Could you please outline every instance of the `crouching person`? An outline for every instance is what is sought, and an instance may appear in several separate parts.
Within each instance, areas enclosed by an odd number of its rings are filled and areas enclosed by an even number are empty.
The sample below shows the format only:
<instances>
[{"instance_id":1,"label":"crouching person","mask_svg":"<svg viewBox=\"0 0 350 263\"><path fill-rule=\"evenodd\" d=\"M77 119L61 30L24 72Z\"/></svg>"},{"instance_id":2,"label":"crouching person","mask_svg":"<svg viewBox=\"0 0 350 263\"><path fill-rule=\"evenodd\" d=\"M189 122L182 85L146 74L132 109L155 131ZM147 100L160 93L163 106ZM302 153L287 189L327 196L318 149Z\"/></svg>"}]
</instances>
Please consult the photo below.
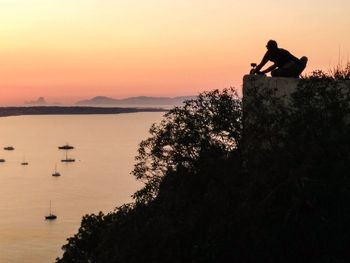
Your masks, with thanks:
<instances>
[{"instance_id":1,"label":"crouching person","mask_svg":"<svg viewBox=\"0 0 350 263\"><path fill-rule=\"evenodd\" d=\"M259 65L254 68L251 73L254 74L265 74L271 72L271 77L289 77L298 78L306 66L308 59L304 56L299 59L286 50L278 47L277 42L273 40L269 40L266 46L267 51ZM273 65L264 70L260 71L265 65L269 61L274 63Z\"/></svg>"}]
</instances>

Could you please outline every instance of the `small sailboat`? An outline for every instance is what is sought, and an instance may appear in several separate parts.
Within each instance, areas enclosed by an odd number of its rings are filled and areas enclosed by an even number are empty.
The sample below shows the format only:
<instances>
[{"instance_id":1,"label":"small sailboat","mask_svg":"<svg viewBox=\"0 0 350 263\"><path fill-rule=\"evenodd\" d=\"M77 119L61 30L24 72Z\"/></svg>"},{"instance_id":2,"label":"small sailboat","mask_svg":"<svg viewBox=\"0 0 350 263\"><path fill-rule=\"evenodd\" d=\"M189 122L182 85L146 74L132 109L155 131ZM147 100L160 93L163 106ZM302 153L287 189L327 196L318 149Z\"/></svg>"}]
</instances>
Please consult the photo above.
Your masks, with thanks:
<instances>
[{"instance_id":1,"label":"small sailboat","mask_svg":"<svg viewBox=\"0 0 350 263\"><path fill-rule=\"evenodd\" d=\"M59 177L57 176L61 176L61 175L57 170L57 163L55 166L55 169L53 173L52 172L52 176Z\"/></svg>"},{"instance_id":2,"label":"small sailboat","mask_svg":"<svg viewBox=\"0 0 350 263\"><path fill-rule=\"evenodd\" d=\"M45 216L45 219L48 220L54 220L58 217L56 215L52 214L51 209L51 199L50 201L50 206L49 215Z\"/></svg>"},{"instance_id":3,"label":"small sailboat","mask_svg":"<svg viewBox=\"0 0 350 263\"><path fill-rule=\"evenodd\" d=\"M75 159L71 158L68 158L67 151L66 154L66 158L61 160L61 162L75 162Z\"/></svg>"},{"instance_id":4,"label":"small sailboat","mask_svg":"<svg viewBox=\"0 0 350 263\"><path fill-rule=\"evenodd\" d=\"M21 162L21 165L24 166L28 165L29 163L25 161L25 157L23 157L23 162Z\"/></svg>"}]
</instances>

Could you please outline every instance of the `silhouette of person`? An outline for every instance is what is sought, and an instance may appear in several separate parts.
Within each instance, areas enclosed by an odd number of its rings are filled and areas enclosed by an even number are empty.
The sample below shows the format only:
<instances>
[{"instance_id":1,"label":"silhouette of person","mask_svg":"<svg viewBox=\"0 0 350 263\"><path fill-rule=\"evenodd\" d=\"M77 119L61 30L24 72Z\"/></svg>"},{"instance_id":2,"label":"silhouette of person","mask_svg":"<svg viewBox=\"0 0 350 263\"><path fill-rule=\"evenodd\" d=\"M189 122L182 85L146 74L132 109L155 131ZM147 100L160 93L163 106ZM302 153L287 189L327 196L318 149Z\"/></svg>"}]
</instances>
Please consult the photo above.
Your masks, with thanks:
<instances>
[{"instance_id":1,"label":"silhouette of person","mask_svg":"<svg viewBox=\"0 0 350 263\"><path fill-rule=\"evenodd\" d=\"M270 72L272 77L291 77L298 78L299 76L305 68L308 60L307 57L304 56L299 59L286 50L278 47L277 42L273 40L269 40L266 46L267 50L262 60L259 65L252 69L251 74L264 74ZM269 60L275 64L262 71L260 71L262 68Z\"/></svg>"}]
</instances>

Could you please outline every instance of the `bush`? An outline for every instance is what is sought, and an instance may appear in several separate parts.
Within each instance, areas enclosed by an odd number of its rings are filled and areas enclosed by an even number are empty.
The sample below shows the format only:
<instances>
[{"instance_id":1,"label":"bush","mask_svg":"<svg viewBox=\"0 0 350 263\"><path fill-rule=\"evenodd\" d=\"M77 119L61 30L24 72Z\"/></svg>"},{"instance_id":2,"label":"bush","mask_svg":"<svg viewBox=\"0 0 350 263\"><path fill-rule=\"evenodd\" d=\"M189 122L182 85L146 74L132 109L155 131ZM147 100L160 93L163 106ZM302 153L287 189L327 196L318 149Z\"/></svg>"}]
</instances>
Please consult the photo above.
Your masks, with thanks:
<instances>
[{"instance_id":1,"label":"bush","mask_svg":"<svg viewBox=\"0 0 350 263\"><path fill-rule=\"evenodd\" d=\"M226 89L221 92L217 90L202 93L195 99L187 101L183 107L176 107L165 114L163 121L159 125L154 124L150 130L151 137L141 142L136 159L137 163L132 173L137 179L141 180L145 183L145 187L134 194L135 202L146 203L152 200L157 196L160 182L165 175L169 172L184 168L195 172L201 156L204 156L214 149L224 155L229 153L238 148L241 138L242 124L242 120L241 102L233 89Z\"/></svg>"}]
</instances>

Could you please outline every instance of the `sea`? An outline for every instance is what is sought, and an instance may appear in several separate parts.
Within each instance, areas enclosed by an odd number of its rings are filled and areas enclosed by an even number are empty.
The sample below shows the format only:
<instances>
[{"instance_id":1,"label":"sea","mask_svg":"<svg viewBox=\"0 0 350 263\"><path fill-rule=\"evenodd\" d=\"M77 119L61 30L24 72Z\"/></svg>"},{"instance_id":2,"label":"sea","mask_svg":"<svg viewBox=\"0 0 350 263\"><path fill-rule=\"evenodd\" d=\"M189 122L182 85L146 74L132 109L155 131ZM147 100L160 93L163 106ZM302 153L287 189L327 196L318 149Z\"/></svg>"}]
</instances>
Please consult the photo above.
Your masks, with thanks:
<instances>
[{"instance_id":1,"label":"sea","mask_svg":"<svg viewBox=\"0 0 350 263\"><path fill-rule=\"evenodd\" d=\"M67 243L67 239L77 233L82 217L87 214L102 212L107 213L119 206L132 201L131 195L143 185L130 174L134 165L139 143L150 136L148 132L152 124L160 122L164 113L158 112L105 115L52 115L18 116L0 118L0 159L6 159L0 166L0 263L15 263L22 262L31 263L52 262L63 253L61 246ZM45 216L50 213L50 202L52 213L58 216L56 220L45 220ZM73 150L59 150L58 146L68 144L74 146ZM67 163L60 161L67 157L76 161ZM51 176L56 168L61 175L57 177ZM14 151L3 150L8 146L14 146ZM28 165L20 164L28 161Z\"/></svg>"}]
</instances>

